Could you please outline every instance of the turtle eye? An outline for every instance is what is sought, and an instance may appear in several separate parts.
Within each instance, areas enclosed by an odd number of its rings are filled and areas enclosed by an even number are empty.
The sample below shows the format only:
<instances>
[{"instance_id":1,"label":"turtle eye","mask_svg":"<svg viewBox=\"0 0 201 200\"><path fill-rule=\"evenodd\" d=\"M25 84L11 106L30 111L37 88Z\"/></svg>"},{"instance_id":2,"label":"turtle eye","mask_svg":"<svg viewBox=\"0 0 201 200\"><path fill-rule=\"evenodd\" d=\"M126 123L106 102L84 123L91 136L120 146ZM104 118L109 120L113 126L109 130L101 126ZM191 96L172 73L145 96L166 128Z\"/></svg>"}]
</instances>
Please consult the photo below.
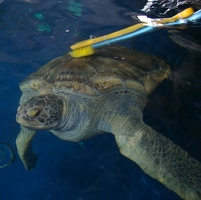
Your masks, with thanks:
<instances>
[{"instance_id":1,"label":"turtle eye","mask_svg":"<svg viewBox=\"0 0 201 200\"><path fill-rule=\"evenodd\" d=\"M31 110L30 110L28 114L29 117L38 117L40 115L41 111L39 108L35 108Z\"/></svg>"}]
</instances>

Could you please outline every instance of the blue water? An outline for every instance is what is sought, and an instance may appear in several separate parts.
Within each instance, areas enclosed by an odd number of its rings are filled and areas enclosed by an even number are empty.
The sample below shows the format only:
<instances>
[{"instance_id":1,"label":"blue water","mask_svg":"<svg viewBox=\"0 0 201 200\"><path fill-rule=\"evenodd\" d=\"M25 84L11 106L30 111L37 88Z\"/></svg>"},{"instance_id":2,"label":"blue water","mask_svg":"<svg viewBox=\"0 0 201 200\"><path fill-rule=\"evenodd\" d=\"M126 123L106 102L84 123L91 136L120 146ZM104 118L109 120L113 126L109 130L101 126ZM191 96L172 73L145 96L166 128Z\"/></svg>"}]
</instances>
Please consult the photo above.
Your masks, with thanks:
<instances>
[{"instance_id":1,"label":"blue water","mask_svg":"<svg viewBox=\"0 0 201 200\"><path fill-rule=\"evenodd\" d=\"M39 157L35 168L31 173L25 170L17 154L15 143L16 137L20 130L19 124L15 121L16 110L21 94L18 84L26 77L48 61L69 51L69 46L84 39L88 39L90 35L100 36L126 27L135 23L131 16L137 13L141 13L142 2L128 0L123 2L108 0L101 1L97 0L78 1L58 0L8 0L0 3L0 118L0 142L8 144L14 153L14 160L11 165L0 170L0 200L10 199L17 200L107 200L179 200L178 196L144 173L137 165L120 154L112 134L106 134L78 143L73 143L60 140L47 131L38 132L32 143L34 151ZM164 83L151 98L144 112L144 120L151 126L164 134L181 146L201 162L201 138L200 134L201 122L201 83L200 79L201 73L200 67L201 59L199 50L195 51L191 49L181 47L170 38L171 33L166 29L128 40L121 43L122 45L155 55L165 60L174 71L174 77L176 81L176 86L169 82ZM199 37L201 29L197 27L179 31L196 44L201 41Z\"/></svg>"}]
</instances>

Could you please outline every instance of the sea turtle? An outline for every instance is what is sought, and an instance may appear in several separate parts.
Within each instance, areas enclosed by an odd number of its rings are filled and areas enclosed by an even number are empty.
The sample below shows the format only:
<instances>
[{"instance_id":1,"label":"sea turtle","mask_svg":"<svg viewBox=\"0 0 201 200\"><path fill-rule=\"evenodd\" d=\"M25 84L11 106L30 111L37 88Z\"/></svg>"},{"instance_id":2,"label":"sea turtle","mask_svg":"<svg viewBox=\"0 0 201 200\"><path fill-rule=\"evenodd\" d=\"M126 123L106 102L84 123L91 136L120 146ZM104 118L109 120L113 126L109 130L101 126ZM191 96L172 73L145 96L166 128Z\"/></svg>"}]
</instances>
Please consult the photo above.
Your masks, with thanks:
<instances>
[{"instance_id":1,"label":"sea turtle","mask_svg":"<svg viewBox=\"0 0 201 200\"><path fill-rule=\"evenodd\" d=\"M187 153L174 143L145 124L142 119L143 115L143 109L147 101L147 98L161 81L162 82L170 73L170 67L163 61L153 56L138 52L137 51L118 46L112 46L97 50L96 54L88 57L79 58L75 59L66 54L49 62L37 71L28 76L20 85L22 91L22 95L16 118L17 122L21 124L21 131L16 140L17 147L19 155L26 169L33 170L36 161L36 157L33 152L30 144L36 130L43 129L49 130L61 139L76 142L83 140L104 132L108 132L114 134L116 142L122 154L137 163L147 174L156 179L179 195L181 198L189 200L197 200L201 199L201 163L193 158Z\"/></svg>"}]
</instances>

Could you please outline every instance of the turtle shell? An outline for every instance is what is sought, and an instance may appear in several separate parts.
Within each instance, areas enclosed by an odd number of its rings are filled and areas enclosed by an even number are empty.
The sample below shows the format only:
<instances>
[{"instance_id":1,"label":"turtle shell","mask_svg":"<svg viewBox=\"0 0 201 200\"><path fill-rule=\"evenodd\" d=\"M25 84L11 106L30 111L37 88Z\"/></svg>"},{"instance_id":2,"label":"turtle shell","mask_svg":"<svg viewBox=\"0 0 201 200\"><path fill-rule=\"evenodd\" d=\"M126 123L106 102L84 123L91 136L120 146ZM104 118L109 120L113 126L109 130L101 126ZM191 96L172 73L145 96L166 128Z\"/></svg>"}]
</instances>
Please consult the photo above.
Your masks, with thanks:
<instances>
[{"instance_id":1,"label":"turtle shell","mask_svg":"<svg viewBox=\"0 0 201 200\"><path fill-rule=\"evenodd\" d=\"M91 56L80 58L73 58L67 54L64 55L51 61L42 67L37 71L28 76L21 84L22 91L26 91L27 88L37 92L37 94L44 94L66 90L76 92L87 95L95 95L117 90L122 89L131 89L143 94L147 95L154 89L156 85L169 75L170 69L168 65L163 61L154 56L151 56L134 50L119 46L110 46L110 47L98 49L95 54Z\"/></svg>"}]
</instances>

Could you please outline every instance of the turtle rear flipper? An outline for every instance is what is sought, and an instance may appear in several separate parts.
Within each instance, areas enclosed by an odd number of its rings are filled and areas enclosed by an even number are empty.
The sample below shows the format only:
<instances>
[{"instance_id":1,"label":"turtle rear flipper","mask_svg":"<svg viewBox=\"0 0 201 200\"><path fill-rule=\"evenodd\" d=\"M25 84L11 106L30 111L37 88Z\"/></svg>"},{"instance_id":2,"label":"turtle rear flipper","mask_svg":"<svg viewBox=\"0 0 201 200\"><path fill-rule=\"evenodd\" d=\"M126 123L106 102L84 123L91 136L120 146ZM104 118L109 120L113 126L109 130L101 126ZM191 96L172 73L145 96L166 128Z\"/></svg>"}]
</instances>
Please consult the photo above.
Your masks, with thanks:
<instances>
[{"instance_id":1,"label":"turtle rear flipper","mask_svg":"<svg viewBox=\"0 0 201 200\"><path fill-rule=\"evenodd\" d=\"M30 143L33 138L35 134L35 131L33 130L31 130L25 127L21 126L21 130L17 137L16 142L18 153L20 158L24 165L24 166L28 171L33 170L37 159L36 155L33 153L32 148Z\"/></svg>"},{"instance_id":2,"label":"turtle rear flipper","mask_svg":"<svg viewBox=\"0 0 201 200\"><path fill-rule=\"evenodd\" d=\"M135 162L149 175L163 184L171 190L178 194L182 198L188 200L201 200L201 164L178 146L173 143L168 139L147 126L142 122L139 129L133 134L131 136L119 135L114 136L122 154Z\"/></svg>"}]
</instances>

